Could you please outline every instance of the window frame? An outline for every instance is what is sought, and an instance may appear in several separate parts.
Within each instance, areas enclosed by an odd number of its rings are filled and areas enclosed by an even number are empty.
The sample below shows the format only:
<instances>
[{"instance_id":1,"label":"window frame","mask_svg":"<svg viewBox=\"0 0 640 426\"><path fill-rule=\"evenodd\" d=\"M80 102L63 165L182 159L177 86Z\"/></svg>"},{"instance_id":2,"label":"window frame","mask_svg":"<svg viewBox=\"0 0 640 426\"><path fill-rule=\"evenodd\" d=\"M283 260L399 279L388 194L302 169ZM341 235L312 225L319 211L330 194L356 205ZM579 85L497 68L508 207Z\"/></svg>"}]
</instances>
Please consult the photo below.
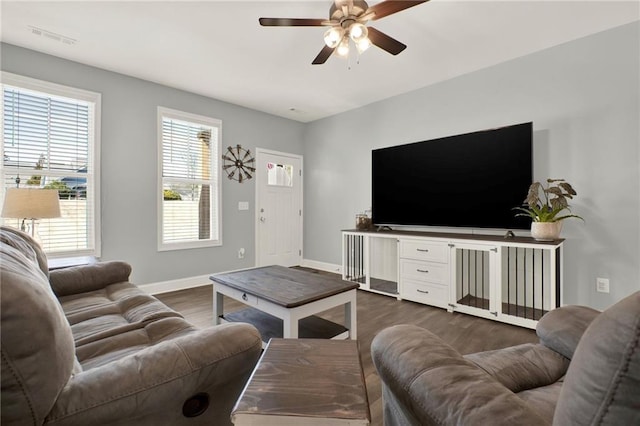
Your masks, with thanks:
<instances>
[{"instance_id":1,"label":"window frame","mask_svg":"<svg viewBox=\"0 0 640 426\"><path fill-rule=\"evenodd\" d=\"M168 251L222 246L222 185L221 174L222 166L221 162L222 132L222 121L219 119L173 109L161 106L157 107L157 145L158 149L157 168L157 186L156 190L157 202L157 251ZM216 212L217 221L212 224L212 229L217 230L218 239L210 239L173 242L163 242L163 222L164 216L163 203L164 199L163 192L164 187L163 166L164 155L163 148L163 121L164 117L202 125L218 129L216 155L211 155L211 171L209 181L212 192L216 193L217 197L211 197L211 210Z\"/></svg>"},{"instance_id":2,"label":"window frame","mask_svg":"<svg viewBox=\"0 0 640 426\"><path fill-rule=\"evenodd\" d=\"M84 256L91 256L99 258L101 254L101 230L100 183L101 109L101 93L86 90L2 71L0 86L3 93L5 86L27 91L37 92L55 97L59 97L82 101L93 104L93 120L89 122L90 130L89 134L88 159L93 168L92 184L93 196L92 221L91 228L88 232L89 241L93 243L93 247L83 250L73 250L61 252L47 253L48 258L66 258ZM0 137L2 141L0 145L0 156L4 156L4 113L0 117ZM6 176L4 162L0 162L0 177ZM0 110L4 111L4 94L0 98ZM4 201L4 183L0 188L0 194Z\"/></svg>"}]
</instances>

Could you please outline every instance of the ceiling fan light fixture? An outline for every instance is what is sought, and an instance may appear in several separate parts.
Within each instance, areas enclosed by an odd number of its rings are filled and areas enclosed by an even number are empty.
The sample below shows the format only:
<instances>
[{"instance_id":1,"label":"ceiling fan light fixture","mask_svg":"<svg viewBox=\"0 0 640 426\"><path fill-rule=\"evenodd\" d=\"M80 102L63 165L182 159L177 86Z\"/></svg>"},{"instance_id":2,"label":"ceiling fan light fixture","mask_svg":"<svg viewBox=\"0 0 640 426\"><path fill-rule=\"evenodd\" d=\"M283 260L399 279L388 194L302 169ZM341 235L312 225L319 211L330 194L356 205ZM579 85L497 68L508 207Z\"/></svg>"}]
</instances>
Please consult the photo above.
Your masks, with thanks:
<instances>
[{"instance_id":1,"label":"ceiling fan light fixture","mask_svg":"<svg viewBox=\"0 0 640 426\"><path fill-rule=\"evenodd\" d=\"M365 51L372 45L371 41L367 38L364 38L355 43L358 51L361 54Z\"/></svg>"},{"instance_id":2,"label":"ceiling fan light fixture","mask_svg":"<svg viewBox=\"0 0 640 426\"><path fill-rule=\"evenodd\" d=\"M351 25L349 29L349 35L356 44L363 39L367 39L368 35L368 30L366 26L358 22Z\"/></svg>"},{"instance_id":3,"label":"ceiling fan light fixture","mask_svg":"<svg viewBox=\"0 0 640 426\"><path fill-rule=\"evenodd\" d=\"M346 57L348 56L349 52L349 39L348 37L344 37L338 46L336 52L339 56Z\"/></svg>"},{"instance_id":4,"label":"ceiling fan light fixture","mask_svg":"<svg viewBox=\"0 0 640 426\"><path fill-rule=\"evenodd\" d=\"M344 36L344 30L339 27L332 27L327 30L324 35L324 40L326 45L331 48L336 48Z\"/></svg>"},{"instance_id":5,"label":"ceiling fan light fixture","mask_svg":"<svg viewBox=\"0 0 640 426\"><path fill-rule=\"evenodd\" d=\"M324 38L325 45L313 60L312 65L324 64L333 54L348 58L351 41L359 53L365 52L372 44L394 56L400 53L408 46L372 27L366 27L367 22L377 20L429 1L430 0L377 0L375 5L369 7L366 0L332 0L329 10L329 19L309 18L259 18L260 25L266 27L325 27Z\"/></svg>"}]
</instances>

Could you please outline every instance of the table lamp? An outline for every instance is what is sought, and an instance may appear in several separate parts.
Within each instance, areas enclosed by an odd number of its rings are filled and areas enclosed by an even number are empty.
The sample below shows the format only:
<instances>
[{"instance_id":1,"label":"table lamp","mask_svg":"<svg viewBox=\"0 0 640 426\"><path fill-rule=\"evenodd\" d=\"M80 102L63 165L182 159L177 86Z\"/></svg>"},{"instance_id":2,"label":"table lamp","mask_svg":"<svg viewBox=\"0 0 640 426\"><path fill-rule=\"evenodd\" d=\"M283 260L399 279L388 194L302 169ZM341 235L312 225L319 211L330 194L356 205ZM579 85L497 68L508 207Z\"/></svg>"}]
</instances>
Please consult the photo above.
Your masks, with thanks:
<instances>
[{"instance_id":1,"label":"table lamp","mask_svg":"<svg viewBox=\"0 0 640 426\"><path fill-rule=\"evenodd\" d=\"M61 216L59 203L58 190L54 189L13 188L8 188L6 192L3 206L1 216L5 218L15 218L22 219L21 230L25 232L25 219L31 219L31 236L35 237L35 219L53 218Z\"/></svg>"}]
</instances>

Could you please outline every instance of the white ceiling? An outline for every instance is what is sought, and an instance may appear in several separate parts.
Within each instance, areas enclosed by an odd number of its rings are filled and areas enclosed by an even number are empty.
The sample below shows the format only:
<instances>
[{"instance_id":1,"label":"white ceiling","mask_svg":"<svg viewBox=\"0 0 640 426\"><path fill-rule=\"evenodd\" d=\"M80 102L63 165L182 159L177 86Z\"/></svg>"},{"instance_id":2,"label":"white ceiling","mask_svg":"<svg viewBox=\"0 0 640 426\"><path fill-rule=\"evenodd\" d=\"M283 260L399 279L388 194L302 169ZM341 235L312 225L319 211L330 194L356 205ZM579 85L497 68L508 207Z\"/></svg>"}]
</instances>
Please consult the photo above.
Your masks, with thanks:
<instances>
[{"instance_id":1,"label":"white ceiling","mask_svg":"<svg viewBox=\"0 0 640 426\"><path fill-rule=\"evenodd\" d=\"M280 28L258 26L258 17L327 18L331 0L313 1L132 1L43 1L1 1L1 41L207 96L302 122L312 121L432 84L639 19L639 1L611 1L433 0L369 24L408 45L407 49L395 57L373 46L362 55L358 64L354 56L349 62L333 55L324 65L310 65L323 46L323 28L313 27ZM72 45L32 34L32 26L76 40Z\"/></svg>"}]
</instances>

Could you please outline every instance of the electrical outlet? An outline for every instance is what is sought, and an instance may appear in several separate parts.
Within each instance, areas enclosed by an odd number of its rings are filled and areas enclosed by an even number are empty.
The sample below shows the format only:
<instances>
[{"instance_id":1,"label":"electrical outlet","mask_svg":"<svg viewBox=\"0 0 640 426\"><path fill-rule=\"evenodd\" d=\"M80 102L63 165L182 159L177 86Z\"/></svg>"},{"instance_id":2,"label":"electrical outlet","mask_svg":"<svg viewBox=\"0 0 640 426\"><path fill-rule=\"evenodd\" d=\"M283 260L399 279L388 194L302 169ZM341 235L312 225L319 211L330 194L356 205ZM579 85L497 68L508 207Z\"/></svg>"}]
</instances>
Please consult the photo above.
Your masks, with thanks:
<instances>
[{"instance_id":1,"label":"electrical outlet","mask_svg":"<svg viewBox=\"0 0 640 426\"><path fill-rule=\"evenodd\" d=\"M610 292L609 279L603 278L597 278L596 281L596 288L597 292L605 293L609 293Z\"/></svg>"},{"instance_id":2,"label":"electrical outlet","mask_svg":"<svg viewBox=\"0 0 640 426\"><path fill-rule=\"evenodd\" d=\"M239 259L243 259L245 255L245 250L244 248L240 248L238 251L238 257Z\"/></svg>"}]
</instances>

